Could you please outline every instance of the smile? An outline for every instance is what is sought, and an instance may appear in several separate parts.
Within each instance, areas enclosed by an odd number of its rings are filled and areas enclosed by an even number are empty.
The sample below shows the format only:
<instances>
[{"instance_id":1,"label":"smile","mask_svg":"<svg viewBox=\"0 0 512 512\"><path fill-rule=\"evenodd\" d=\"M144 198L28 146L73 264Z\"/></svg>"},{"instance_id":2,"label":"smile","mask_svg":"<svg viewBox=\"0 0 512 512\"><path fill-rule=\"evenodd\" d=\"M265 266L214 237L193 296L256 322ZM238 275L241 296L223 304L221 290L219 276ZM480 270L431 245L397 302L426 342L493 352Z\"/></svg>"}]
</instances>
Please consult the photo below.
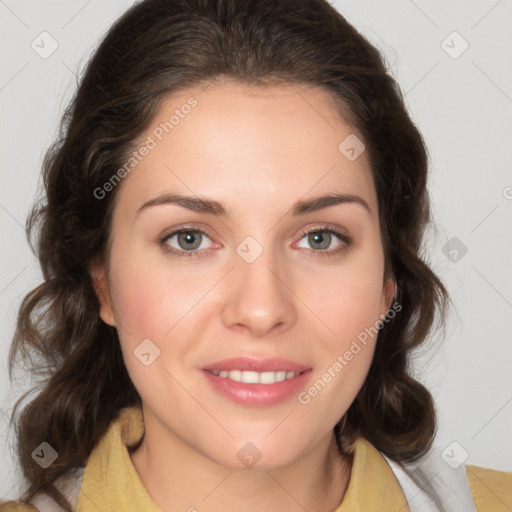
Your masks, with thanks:
<instances>
[{"instance_id":1,"label":"smile","mask_svg":"<svg viewBox=\"0 0 512 512\"><path fill-rule=\"evenodd\" d=\"M300 392L312 377L313 370L310 364L306 364L281 357L272 357L268 358L242 356L209 363L200 368L202 374L215 393L231 402L254 407L266 407L290 400Z\"/></svg>"},{"instance_id":2,"label":"smile","mask_svg":"<svg viewBox=\"0 0 512 512\"><path fill-rule=\"evenodd\" d=\"M236 382L240 382L248 384L273 384L297 377L301 372L296 372L283 370L275 371L267 371L263 372L249 371L233 370L229 371L225 370L220 371L218 370L210 370L211 373L219 377L229 379Z\"/></svg>"}]
</instances>

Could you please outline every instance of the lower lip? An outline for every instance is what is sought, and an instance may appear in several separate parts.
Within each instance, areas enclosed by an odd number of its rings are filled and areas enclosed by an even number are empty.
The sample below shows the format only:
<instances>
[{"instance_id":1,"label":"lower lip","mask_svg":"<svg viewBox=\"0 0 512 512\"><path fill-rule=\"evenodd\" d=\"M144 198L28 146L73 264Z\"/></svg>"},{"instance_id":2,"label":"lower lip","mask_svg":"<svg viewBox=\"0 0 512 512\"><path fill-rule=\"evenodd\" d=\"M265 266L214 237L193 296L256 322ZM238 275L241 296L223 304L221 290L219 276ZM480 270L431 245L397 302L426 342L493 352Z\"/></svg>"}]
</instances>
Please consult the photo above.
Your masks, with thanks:
<instances>
[{"instance_id":1,"label":"lower lip","mask_svg":"<svg viewBox=\"0 0 512 512\"><path fill-rule=\"evenodd\" d=\"M206 370L202 370L207 379L210 383L215 391L237 403L252 406L269 406L277 404L286 400L300 391L308 380L312 370L308 369L295 377L272 384L250 384L234 381L230 379L217 376Z\"/></svg>"}]
</instances>

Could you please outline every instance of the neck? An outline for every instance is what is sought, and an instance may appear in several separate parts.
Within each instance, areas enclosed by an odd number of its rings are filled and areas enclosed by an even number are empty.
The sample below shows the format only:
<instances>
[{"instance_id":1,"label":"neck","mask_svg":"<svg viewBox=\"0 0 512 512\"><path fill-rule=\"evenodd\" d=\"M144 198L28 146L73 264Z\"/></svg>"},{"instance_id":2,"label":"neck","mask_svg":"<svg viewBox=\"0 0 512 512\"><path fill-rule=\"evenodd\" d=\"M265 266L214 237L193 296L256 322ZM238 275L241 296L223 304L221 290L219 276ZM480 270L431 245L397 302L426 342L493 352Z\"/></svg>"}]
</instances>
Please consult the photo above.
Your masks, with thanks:
<instances>
[{"instance_id":1,"label":"neck","mask_svg":"<svg viewBox=\"0 0 512 512\"><path fill-rule=\"evenodd\" d=\"M286 511L291 512L333 512L341 503L349 483L352 460L340 454L333 433L323 439L313 450L287 466L271 469L234 469L218 463L199 453L180 438L166 435L164 441L162 435L157 435L159 429L154 423L154 418L145 418L146 433L140 446L130 454L132 462L144 486L154 502L164 512L179 510L194 512L237 512L242 509L246 512Z\"/></svg>"}]
</instances>

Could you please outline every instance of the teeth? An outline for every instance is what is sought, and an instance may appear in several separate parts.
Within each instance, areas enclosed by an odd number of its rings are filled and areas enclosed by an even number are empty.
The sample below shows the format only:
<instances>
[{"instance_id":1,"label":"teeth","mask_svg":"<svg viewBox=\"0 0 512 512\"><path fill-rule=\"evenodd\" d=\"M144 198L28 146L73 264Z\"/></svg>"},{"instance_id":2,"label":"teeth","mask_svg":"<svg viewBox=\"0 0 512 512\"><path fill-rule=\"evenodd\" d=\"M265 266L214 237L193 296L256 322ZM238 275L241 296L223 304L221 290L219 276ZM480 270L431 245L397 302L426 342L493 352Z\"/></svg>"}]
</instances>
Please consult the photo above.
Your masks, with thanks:
<instances>
[{"instance_id":1,"label":"teeth","mask_svg":"<svg viewBox=\"0 0 512 512\"><path fill-rule=\"evenodd\" d=\"M211 373L222 378L228 378L233 381L254 384L272 384L293 378L300 374L300 372L284 371L279 371L275 372L271 371L266 372L244 371L237 370L225 371L211 370Z\"/></svg>"},{"instance_id":2,"label":"teeth","mask_svg":"<svg viewBox=\"0 0 512 512\"><path fill-rule=\"evenodd\" d=\"M280 371L276 372L276 382L280 382L286 379L287 377L287 372L285 371Z\"/></svg>"}]
</instances>

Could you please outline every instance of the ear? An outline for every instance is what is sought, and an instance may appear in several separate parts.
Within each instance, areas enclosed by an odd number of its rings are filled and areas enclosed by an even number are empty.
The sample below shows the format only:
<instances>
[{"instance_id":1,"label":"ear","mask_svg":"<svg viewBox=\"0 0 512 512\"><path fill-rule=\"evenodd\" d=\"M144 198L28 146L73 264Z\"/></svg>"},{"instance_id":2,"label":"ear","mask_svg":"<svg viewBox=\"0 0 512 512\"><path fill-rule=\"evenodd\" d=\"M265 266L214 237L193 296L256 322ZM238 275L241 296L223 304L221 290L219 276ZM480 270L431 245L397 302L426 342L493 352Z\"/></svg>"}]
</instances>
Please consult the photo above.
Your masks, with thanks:
<instances>
[{"instance_id":1,"label":"ear","mask_svg":"<svg viewBox=\"0 0 512 512\"><path fill-rule=\"evenodd\" d=\"M115 326L116 324L113 310L107 271L104 264L96 262L90 265L89 270L97 297L100 304L100 316L103 321L110 326Z\"/></svg>"},{"instance_id":2,"label":"ear","mask_svg":"<svg viewBox=\"0 0 512 512\"><path fill-rule=\"evenodd\" d=\"M388 312L392 305L393 300L395 296L397 290L397 286L396 282L394 278L388 277L384 283L381 301L381 309L380 313L384 315Z\"/></svg>"}]
</instances>

